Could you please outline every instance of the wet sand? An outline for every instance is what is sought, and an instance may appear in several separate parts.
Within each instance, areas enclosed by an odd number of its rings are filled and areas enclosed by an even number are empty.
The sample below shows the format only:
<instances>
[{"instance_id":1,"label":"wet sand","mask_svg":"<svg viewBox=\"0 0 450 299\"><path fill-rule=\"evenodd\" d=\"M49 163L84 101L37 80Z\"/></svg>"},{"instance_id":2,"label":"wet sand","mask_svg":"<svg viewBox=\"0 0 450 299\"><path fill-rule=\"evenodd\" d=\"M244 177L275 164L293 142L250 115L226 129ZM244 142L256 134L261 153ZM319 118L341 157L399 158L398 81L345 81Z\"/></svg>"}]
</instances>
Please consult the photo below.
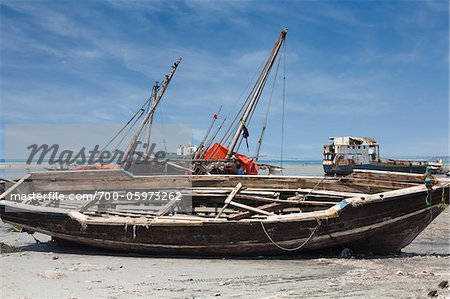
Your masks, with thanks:
<instances>
[{"instance_id":1,"label":"wet sand","mask_svg":"<svg viewBox=\"0 0 450 299\"><path fill-rule=\"evenodd\" d=\"M1 246L0 265L1 288L0 298L213 298L327 298L331 297L362 298L426 298L430 292L436 291L437 298L450 298L450 289L437 286L444 280L450 281L450 212L448 208L410 245L404 249L400 256L384 257L355 257L348 259L333 257L291 257L242 259L180 258L154 257L120 254L77 246L57 245L51 243L49 237L41 234L33 235L42 242L38 245L31 235L14 231L10 225L0 223L0 241L9 246ZM316 167L307 167L308 171L318 171Z\"/></svg>"}]
</instances>

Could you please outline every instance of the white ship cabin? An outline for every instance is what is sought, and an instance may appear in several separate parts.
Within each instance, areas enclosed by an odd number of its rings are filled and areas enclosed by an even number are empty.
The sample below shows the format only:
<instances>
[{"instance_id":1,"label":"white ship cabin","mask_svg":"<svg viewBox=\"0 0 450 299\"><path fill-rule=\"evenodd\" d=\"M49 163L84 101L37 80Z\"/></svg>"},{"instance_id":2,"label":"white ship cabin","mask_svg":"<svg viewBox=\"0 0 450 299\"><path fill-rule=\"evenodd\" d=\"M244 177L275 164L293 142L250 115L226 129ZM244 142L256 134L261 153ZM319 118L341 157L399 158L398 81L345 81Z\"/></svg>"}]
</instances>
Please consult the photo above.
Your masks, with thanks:
<instances>
[{"instance_id":1,"label":"white ship cabin","mask_svg":"<svg viewBox=\"0 0 450 299\"><path fill-rule=\"evenodd\" d=\"M338 163L340 161L353 164L367 164L371 162L379 161L379 145L373 138L365 137L355 137L348 136L344 137L332 137L328 138L333 142L329 145L324 145L324 164Z\"/></svg>"},{"instance_id":2,"label":"white ship cabin","mask_svg":"<svg viewBox=\"0 0 450 299\"><path fill-rule=\"evenodd\" d=\"M190 156L194 154L197 150L197 147L198 146L189 144L190 145L180 145L177 149L177 155L180 156Z\"/></svg>"}]
</instances>

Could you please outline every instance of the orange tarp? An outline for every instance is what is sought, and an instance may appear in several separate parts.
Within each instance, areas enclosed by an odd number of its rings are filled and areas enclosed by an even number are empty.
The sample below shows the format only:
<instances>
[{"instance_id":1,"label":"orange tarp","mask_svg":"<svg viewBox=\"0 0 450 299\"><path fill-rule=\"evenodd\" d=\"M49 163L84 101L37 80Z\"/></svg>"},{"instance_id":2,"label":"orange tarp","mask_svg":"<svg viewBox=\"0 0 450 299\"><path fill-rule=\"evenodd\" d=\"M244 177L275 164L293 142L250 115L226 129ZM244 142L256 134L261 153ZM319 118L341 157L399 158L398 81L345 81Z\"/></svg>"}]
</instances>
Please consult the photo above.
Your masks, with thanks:
<instances>
[{"instance_id":1,"label":"orange tarp","mask_svg":"<svg viewBox=\"0 0 450 299\"><path fill-rule=\"evenodd\" d=\"M207 150L203 156L203 159L209 160L218 159L223 159L227 158L228 148L223 146L223 145L216 143L212 146L212 147ZM241 164L241 167L245 169L245 174L255 175L258 174L258 168L256 162L246 156L242 154L237 153L235 154Z\"/></svg>"}]
</instances>

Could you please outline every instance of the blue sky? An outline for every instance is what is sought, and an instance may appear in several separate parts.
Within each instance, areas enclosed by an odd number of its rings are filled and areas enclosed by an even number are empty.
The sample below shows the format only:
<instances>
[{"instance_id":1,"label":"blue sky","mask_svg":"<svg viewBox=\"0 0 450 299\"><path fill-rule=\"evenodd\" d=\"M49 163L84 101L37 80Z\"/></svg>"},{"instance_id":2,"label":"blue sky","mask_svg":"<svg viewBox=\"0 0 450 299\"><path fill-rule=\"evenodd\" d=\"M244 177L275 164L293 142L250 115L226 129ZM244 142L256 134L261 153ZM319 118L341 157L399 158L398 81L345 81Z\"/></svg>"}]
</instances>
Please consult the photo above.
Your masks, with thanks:
<instances>
[{"instance_id":1,"label":"blue sky","mask_svg":"<svg viewBox=\"0 0 450 299\"><path fill-rule=\"evenodd\" d=\"M320 159L323 145L330 136L372 136L380 142L382 155L396 157L447 155L449 143L449 75L449 14L447 1L291 1L285 2L213 1L54 1L1 1L1 124L110 124L125 123L149 95L154 81L160 80L179 56L183 60L167 92L156 118L157 123L191 124L196 142L200 140L209 124L211 115L223 104L224 115L236 108L246 95L248 85L255 77L282 29L288 26L286 59L285 158ZM271 158L279 157L282 107L282 84L277 84L262 153ZM250 129L251 138L250 153L255 149L254 137L259 135L271 87L269 83Z\"/></svg>"}]
</instances>

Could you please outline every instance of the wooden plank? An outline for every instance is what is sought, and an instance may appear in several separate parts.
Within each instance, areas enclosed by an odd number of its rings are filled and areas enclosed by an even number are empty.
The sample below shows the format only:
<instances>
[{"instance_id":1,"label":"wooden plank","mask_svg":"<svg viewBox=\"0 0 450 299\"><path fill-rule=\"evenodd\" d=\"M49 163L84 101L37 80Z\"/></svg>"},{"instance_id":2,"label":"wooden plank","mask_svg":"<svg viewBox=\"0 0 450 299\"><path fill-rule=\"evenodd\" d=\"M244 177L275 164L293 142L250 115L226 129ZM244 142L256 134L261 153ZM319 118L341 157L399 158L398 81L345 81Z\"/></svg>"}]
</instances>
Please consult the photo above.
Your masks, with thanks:
<instances>
[{"instance_id":1,"label":"wooden plank","mask_svg":"<svg viewBox=\"0 0 450 299\"><path fill-rule=\"evenodd\" d=\"M192 193L199 194L210 194L214 193L223 194L227 194L235 188L219 187L193 187L192 189ZM254 189L250 190L248 189L244 189L240 191L240 194L255 195L261 195L275 197L279 195L278 192L274 192L269 190L259 189Z\"/></svg>"},{"instance_id":2,"label":"wooden plank","mask_svg":"<svg viewBox=\"0 0 450 299\"><path fill-rule=\"evenodd\" d=\"M288 190L302 188L314 188L320 181L321 185L321 188L329 190L349 192L367 191L367 187L358 186L354 186L347 184L343 184L339 182L339 179L335 178L325 178L327 179L310 177L290 177L284 178L276 177L254 176L227 176L228 180L217 181L212 184L207 185L207 181L201 181L200 178L194 177L192 181L194 187L214 186L217 187L228 187L233 186L239 182L245 185L247 189L245 190L254 189L265 189L273 191L275 189Z\"/></svg>"},{"instance_id":3,"label":"wooden plank","mask_svg":"<svg viewBox=\"0 0 450 299\"><path fill-rule=\"evenodd\" d=\"M343 199L346 198L352 198L350 197L346 197L334 195L317 194L311 193L312 194L298 194L299 200L305 200L306 195L307 195L307 198L306 199L311 200L328 201L332 201L339 202Z\"/></svg>"},{"instance_id":4,"label":"wooden plank","mask_svg":"<svg viewBox=\"0 0 450 299\"><path fill-rule=\"evenodd\" d=\"M195 214L200 213L214 214L214 216L217 214L218 210L217 208L213 207L202 206L198 206L194 208L193 211ZM235 214L238 212L233 208L226 208L222 214Z\"/></svg>"},{"instance_id":5,"label":"wooden plank","mask_svg":"<svg viewBox=\"0 0 450 299\"><path fill-rule=\"evenodd\" d=\"M332 202L320 201L316 201L304 200L306 201L301 201L297 204L302 205L308 205L325 206L332 206L337 204L337 202Z\"/></svg>"},{"instance_id":6,"label":"wooden plank","mask_svg":"<svg viewBox=\"0 0 450 299\"><path fill-rule=\"evenodd\" d=\"M26 180L29 178L30 178L31 174L27 174L24 176L12 186L2 194L0 196L0 200L4 199L21 185Z\"/></svg>"},{"instance_id":7,"label":"wooden plank","mask_svg":"<svg viewBox=\"0 0 450 299\"><path fill-rule=\"evenodd\" d=\"M339 202L325 201L317 201L305 199L304 195L297 195L295 196L287 198L290 200L297 201L297 204L300 205L318 205L322 206L333 205L337 204Z\"/></svg>"},{"instance_id":8,"label":"wooden plank","mask_svg":"<svg viewBox=\"0 0 450 299\"><path fill-rule=\"evenodd\" d=\"M228 205L232 200L237 193L239 192L242 187L242 184L240 183L238 183L225 200L224 203L225 203L224 205L216 216L216 219L220 217L220 216Z\"/></svg>"},{"instance_id":9,"label":"wooden plank","mask_svg":"<svg viewBox=\"0 0 450 299\"><path fill-rule=\"evenodd\" d=\"M157 216L162 216L164 215L176 205L177 201L178 200L172 200L165 205L157 212Z\"/></svg>"},{"instance_id":10,"label":"wooden plank","mask_svg":"<svg viewBox=\"0 0 450 299\"><path fill-rule=\"evenodd\" d=\"M323 190L318 190L309 188L285 189L275 189L271 188L265 189L248 188L242 191L235 197L241 199L253 199L257 201L270 201L267 196L259 197L262 200L258 200L258 196L254 198L255 194L266 194L275 195L279 196L280 193L296 193L300 192L305 194L309 193L308 197L309 196L314 197L324 196L323 197L335 198L340 199L348 197L366 196L370 194L350 192L341 191ZM223 193L228 193L232 188L219 187L219 189L212 187L207 188L201 188L200 192L196 187L194 195L214 196L214 194L219 193L215 196L218 196ZM278 199L271 199L276 201Z\"/></svg>"},{"instance_id":11,"label":"wooden plank","mask_svg":"<svg viewBox=\"0 0 450 299\"><path fill-rule=\"evenodd\" d=\"M106 212L116 211L117 212L134 214L138 214L148 216L156 216L156 212L152 210L140 210L122 209L106 209Z\"/></svg>"},{"instance_id":12,"label":"wooden plank","mask_svg":"<svg viewBox=\"0 0 450 299\"><path fill-rule=\"evenodd\" d=\"M91 207L95 205L100 199L101 197L96 194L94 198L91 200L87 202L80 207L78 211L81 213L85 212L86 211Z\"/></svg>"},{"instance_id":13,"label":"wooden plank","mask_svg":"<svg viewBox=\"0 0 450 299\"><path fill-rule=\"evenodd\" d=\"M396 181L400 182L419 183L423 183L424 178L422 174L403 173L395 172L382 171L366 170L357 170L356 168L350 176L353 177L358 178L378 180Z\"/></svg>"},{"instance_id":14,"label":"wooden plank","mask_svg":"<svg viewBox=\"0 0 450 299\"><path fill-rule=\"evenodd\" d=\"M341 179L341 183L348 184L356 186L357 185L363 185L369 187L373 187L388 188L392 190L396 189L406 188L416 186L419 184L415 183L401 182L390 180L376 180L372 179L352 178L348 178L346 177Z\"/></svg>"},{"instance_id":15,"label":"wooden plank","mask_svg":"<svg viewBox=\"0 0 450 299\"><path fill-rule=\"evenodd\" d=\"M150 218L154 218L154 216L150 215L134 213L128 213L111 210L107 210L106 213L108 214L120 216L129 217L134 217L138 218L143 217Z\"/></svg>"},{"instance_id":16,"label":"wooden plank","mask_svg":"<svg viewBox=\"0 0 450 299\"><path fill-rule=\"evenodd\" d=\"M339 183L338 179L332 178L326 178L326 179L310 177L278 177L256 176L234 176L222 175L200 176L151 176L146 177L140 176L131 176L125 172L119 170L97 171L85 171L55 172L51 174L33 174L32 178L34 183L35 191L55 190L60 191L99 190L138 190L145 186L149 188L160 188L165 185L167 188L188 187L192 184L194 188L198 187L203 188L210 186L211 187L233 188L237 183L242 183L248 188L261 189L266 192L270 190L277 189L282 190L302 188L313 188L319 181L324 188L339 191L344 191L352 192L359 189L353 186Z\"/></svg>"},{"instance_id":17,"label":"wooden plank","mask_svg":"<svg viewBox=\"0 0 450 299\"><path fill-rule=\"evenodd\" d=\"M243 219L255 214L253 211L243 211L236 215L229 217L230 219L234 220L238 220ZM281 207L283 205L279 203L270 203L268 204L262 205L257 207L258 209L263 210L269 210Z\"/></svg>"},{"instance_id":18,"label":"wooden plank","mask_svg":"<svg viewBox=\"0 0 450 299\"><path fill-rule=\"evenodd\" d=\"M371 202L387 201L392 198L397 198L395 197L406 195L410 195L428 190L424 184L422 185L406 188L395 190L391 190L371 195L368 196L363 199L359 198L351 198L345 200L354 205L365 204ZM434 190L442 186L434 186L433 188Z\"/></svg>"},{"instance_id":19,"label":"wooden plank","mask_svg":"<svg viewBox=\"0 0 450 299\"><path fill-rule=\"evenodd\" d=\"M297 204L298 202L298 200L294 200L278 199L269 198L258 196L252 196L240 194L239 194L234 197L237 199L249 200L261 202L271 202L280 203L293 204Z\"/></svg>"},{"instance_id":20,"label":"wooden plank","mask_svg":"<svg viewBox=\"0 0 450 299\"><path fill-rule=\"evenodd\" d=\"M245 209L256 213L261 214L267 215L269 216L274 214L269 212L268 212L258 208L253 207L243 204L231 201L229 204L239 208Z\"/></svg>"},{"instance_id":21,"label":"wooden plank","mask_svg":"<svg viewBox=\"0 0 450 299\"><path fill-rule=\"evenodd\" d=\"M356 197L361 196L363 197L368 195L369 194L360 193L344 192L340 191L322 190L317 190L305 188L300 188L295 191L299 192L308 194L308 193L312 194L321 195L329 195L343 197Z\"/></svg>"}]
</instances>

